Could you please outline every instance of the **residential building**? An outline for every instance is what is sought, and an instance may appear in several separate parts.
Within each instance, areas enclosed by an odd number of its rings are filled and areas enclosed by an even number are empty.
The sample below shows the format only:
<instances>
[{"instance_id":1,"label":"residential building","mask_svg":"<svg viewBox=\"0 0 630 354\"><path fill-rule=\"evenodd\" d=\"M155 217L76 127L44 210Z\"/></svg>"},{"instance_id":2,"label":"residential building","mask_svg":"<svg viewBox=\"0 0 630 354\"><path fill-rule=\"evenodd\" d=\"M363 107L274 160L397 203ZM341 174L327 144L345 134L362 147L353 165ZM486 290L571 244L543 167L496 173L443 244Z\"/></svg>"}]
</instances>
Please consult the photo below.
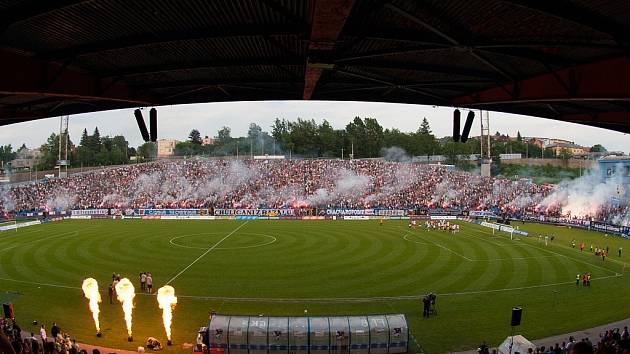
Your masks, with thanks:
<instances>
[{"instance_id":1,"label":"residential building","mask_svg":"<svg viewBox=\"0 0 630 354\"><path fill-rule=\"evenodd\" d=\"M157 156L158 158L167 157L173 156L174 154L175 147L178 142L177 140L173 139L159 139L157 142Z\"/></svg>"},{"instance_id":2,"label":"residential building","mask_svg":"<svg viewBox=\"0 0 630 354\"><path fill-rule=\"evenodd\" d=\"M202 140L202 145L215 145L217 143L217 139L208 137L209 136L205 136Z\"/></svg>"},{"instance_id":3,"label":"residential building","mask_svg":"<svg viewBox=\"0 0 630 354\"><path fill-rule=\"evenodd\" d=\"M559 142L555 143L552 143L544 147L547 149L551 149L554 153L555 156L560 156L564 150L569 151L571 155L576 157L579 156L585 156L590 152L590 148L581 146L568 142Z\"/></svg>"}]
</instances>

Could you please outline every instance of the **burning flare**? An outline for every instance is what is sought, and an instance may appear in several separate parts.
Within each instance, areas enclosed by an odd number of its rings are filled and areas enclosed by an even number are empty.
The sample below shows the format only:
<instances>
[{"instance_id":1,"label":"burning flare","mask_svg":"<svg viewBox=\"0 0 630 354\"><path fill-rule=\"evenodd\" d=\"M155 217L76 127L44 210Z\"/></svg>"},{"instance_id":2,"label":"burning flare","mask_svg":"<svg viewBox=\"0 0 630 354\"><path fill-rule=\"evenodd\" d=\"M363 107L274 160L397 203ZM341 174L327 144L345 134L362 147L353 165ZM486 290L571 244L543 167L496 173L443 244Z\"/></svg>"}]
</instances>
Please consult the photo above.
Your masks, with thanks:
<instances>
[{"instance_id":1,"label":"burning flare","mask_svg":"<svg viewBox=\"0 0 630 354\"><path fill-rule=\"evenodd\" d=\"M135 290L133 285L128 278L123 278L117 283L115 287L116 291L117 299L121 302L123 310L126 323L127 330L129 338L133 337L132 336L132 313L134 305L133 302L135 295Z\"/></svg>"},{"instance_id":2,"label":"burning flare","mask_svg":"<svg viewBox=\"0 0 630 354\"><path fill-rule=\"evenodd\" d=\"M162 318L168 341L170 342L171 338L172 311L177 303L177 298L175 295L175 291L173 287L168 285L165 285L158 290L157 295L157 300L159 304L159 308L163 310Z\"/></svg>"},{"instance_id":3,"label":"burning flare","mask_svg":"<svg viewBox=\"0 0 630 354\"><path fill-rule=\"evenodd\" d=\"M88 278L83 281L82 288L84 295L89 301L89 306L96 327L97 333L100 333L99 314L100 313L99 304L101 302L101 298L98 287L98 282L92 278Z\"/></svg>"}]
</instances>

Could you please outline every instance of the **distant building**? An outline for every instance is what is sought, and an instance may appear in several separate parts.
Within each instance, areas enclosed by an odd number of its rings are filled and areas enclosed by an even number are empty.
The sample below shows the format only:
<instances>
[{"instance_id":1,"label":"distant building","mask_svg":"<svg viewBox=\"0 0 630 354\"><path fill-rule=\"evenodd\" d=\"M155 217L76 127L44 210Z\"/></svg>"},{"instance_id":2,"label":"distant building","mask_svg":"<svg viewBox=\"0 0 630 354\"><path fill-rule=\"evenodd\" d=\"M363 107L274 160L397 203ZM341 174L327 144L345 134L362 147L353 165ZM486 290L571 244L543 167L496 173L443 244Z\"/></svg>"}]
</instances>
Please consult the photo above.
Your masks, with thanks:
<instances>
[{"instance_id":1,"label":"distant building","mask_svg":"<svg viewBox=\"0 0 630 354\"><path fill-rule=\"evenodd\" d=\"M543 149L551 147L552 145L565 144L571 145L575 145L574 141L570 141L563 139L554 138L538 137L522 137L523 141L530 144L535 145L540 148Z\"/></svg>"},{"instance_id":2,"label":"distant building","mask_svg":"<svg viewBox=\"0 0 630 354\"><path fill-rule=\"evenodd\" d=\"M523 140L523 142L539 147L540 149L544 149L546 141L550 139L545 138L533 137L524 137Z\"/></svg>"},{"instance_id":3,"label":"distant building","mask_svg":"<svg viewBox=\"0 0 630 354\"><path fill-rule=\"evenodd\" d=\"M202 145L215 145L217 143L217 139L208 137L209 136L205 136L202 140Z\"/></svg>"},{"instance_id":4,"label":"distant building","mask_svg":"<svg viewBox=\"0 0 630 354\"><path fill-rule=\"evenodd\" d=\"M27 149L22 149L17 152L15 159L11 161L11 168L16 169L23 169L27 168L32 169L36 165L38 161L41 156L41 152L38 148L34 149L30 149L26 148Z\"/></svg>"},{"instance_id":5,"label":"distant building","mask_svg":"<svg viewBox=\"0 0 630 354\"><path fill-rule=\"evenodd\" d=\"M563 150L569 151L572 155L577 157L586 155L590 152L590 148L581 146L568 142L556 142L549 145L545 146L546 149L551 149L554 153L555 156L560 156Z\"/></svg>"},{"instance_id":6,"label":"distant building","mask_svg":"<svg viewBox=\"0 0 630 354\"><path fill-rule=\"evenodd\" d=\"M173 139L161 139L157 141L157 156L158 158L163 157L169 157L174 155L174 153L175 147L178 142L177 140Z\"/></svg>"}]
</instances>

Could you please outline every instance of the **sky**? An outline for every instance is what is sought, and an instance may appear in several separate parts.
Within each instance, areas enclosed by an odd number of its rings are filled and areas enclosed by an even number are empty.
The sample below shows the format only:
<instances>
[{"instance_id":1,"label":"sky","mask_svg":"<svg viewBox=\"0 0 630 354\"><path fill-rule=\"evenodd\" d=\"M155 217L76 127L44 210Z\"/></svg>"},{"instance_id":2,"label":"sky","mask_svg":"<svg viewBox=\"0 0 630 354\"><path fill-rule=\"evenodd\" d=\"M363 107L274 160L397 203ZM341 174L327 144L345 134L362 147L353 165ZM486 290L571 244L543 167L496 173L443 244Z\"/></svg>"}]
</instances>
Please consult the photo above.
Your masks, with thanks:
<instances>
[{"instance_id":1,"label":"sky","mask_svg":"<svg viewBox=\"0 0 630 354\"><path fill-rule=\"evenodd\" d=\"M158 137L185 140L192 129L198 129L202 136L214 136L223 125L231 128L233 137L246 135L249 124L255 122L268 132L276 117L294 120L298 118L313 119L320 123L325 118L336 128L342 128L356 116L376 118L384 128L397 128L402 131L416 131L423 117L427 118L435 135L439 137L452 135L453 108L403 104L359 102L311 101L259 101L255 102L230 102L195 104L158 107ZM586 146L602 144L610 151L622 151L630 154L630 140L628 135L604 129L546 119L502 113L490 112L490 131L516 136L519 130L522 136L533 136L565 139ZM69 122L70 138L77 144L85 127L90 134L97 125L102 136L123 134L133 147L143 143L131 108L120 110L72 115ZM52 132L59 132L59 118L50 118L0 127L0 145L10 144L16 148L24 143L30 148L41 146ZM480 135L479 119L477 116L470 136ZM148 125L148 110L144 109L143 114ZM462 112L462 118L468 113Z\"/></svg>"}]
</instances>

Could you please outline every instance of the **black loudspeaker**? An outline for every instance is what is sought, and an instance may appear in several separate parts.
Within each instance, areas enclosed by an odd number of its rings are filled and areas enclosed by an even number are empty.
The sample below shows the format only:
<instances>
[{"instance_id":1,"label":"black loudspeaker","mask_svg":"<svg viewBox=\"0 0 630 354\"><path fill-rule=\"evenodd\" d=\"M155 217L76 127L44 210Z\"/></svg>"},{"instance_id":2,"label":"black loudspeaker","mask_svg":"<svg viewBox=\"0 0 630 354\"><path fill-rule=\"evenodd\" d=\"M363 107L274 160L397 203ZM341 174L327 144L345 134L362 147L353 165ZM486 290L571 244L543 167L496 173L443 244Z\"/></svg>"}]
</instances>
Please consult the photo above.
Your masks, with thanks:
<instances>
[{"instance_id":1,"label":"black loudspeaker","mask_svg":"<svg viewBox=\"0 0 630 354\"><path fill-rule=\"evenodd\" d=\"M151 109L149 113L150 121L150 139L153 143L157 141L157 111L155 108L151 108Z\"/></svg>"},{"instance_id":2,"label":"black loudspeaker","mask_svg":"<svg viewBox=\"0 0 630 354\"><path fill-rule=\"evenodd\" d=\"M135 117L142 136L144 141L147 142L150 140L149 134L140 109L136 109L134 112Z\"/></svg>"},{"instance_id":3,"label":"black loudspeaker","mask_svg":"<svg viewBox=\"0 0 630 354\"><path fill-rule=\"evenodd\" d=\"M455 142L459 142L460 140L460 129L461 113L457 108L454 112L453 119L453 141Z\"/></svg>"},{"instance_id":4,"label":"black loudspeaker","mask_svg":"<svg viewBox=\"0 0 630 354\"><path fill-rule=\"evenodd\" d=\"M13 319L14 317L13 303L6 303L4 304L3 305L4 317L7 318Z\"/></svg>"},{"instance_id":5,"label":"black loudspeaker","mask_svg":"<svg viewBox=\"0 0 630 354\"><path fill-rule=\"evenodd\" d=\"M473 111L469 111L466 120L461 136L461 142L464 143L468 140L469 134L473 124L474 118L475 115Z\"/></svg>"},{"instance_id":6,"label":"black loudspeaker","mask_svg":"<svg viewBox=\"0 0 630 354\"><path fill-rule=\"evenodd\" d=\"M522 312L522 308L518 307L515 307L512 309L511 326L519 326L521 322Z\"/></svg>"}]
</instances>

